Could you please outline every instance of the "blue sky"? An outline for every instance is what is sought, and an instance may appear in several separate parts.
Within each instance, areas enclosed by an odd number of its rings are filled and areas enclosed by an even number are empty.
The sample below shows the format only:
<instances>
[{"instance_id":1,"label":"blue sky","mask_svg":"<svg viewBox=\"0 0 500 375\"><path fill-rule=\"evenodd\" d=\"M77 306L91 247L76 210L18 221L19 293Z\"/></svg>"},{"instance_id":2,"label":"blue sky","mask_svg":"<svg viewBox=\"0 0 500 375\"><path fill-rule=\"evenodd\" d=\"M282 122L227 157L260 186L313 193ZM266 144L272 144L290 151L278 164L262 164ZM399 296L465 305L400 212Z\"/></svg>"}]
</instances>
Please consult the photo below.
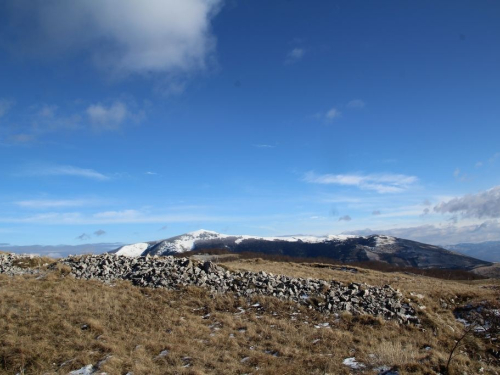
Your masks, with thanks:
<instances>
[{"instance_id":1,"label":"blue sky","mask_svg":"<svg viewBox=\"0 0 500 375\"><path fill-rule=\"evenodd\" d=\"M129 0L75 1L7 0L0 5L0 243L16 245L109 242L134 242L159 239L202 228L230 234L280 235L294 234L385 233L436 244L500 240L500 3L492 1L369 1L151 0L140 2Z\"/></svg>"}]
</instances>

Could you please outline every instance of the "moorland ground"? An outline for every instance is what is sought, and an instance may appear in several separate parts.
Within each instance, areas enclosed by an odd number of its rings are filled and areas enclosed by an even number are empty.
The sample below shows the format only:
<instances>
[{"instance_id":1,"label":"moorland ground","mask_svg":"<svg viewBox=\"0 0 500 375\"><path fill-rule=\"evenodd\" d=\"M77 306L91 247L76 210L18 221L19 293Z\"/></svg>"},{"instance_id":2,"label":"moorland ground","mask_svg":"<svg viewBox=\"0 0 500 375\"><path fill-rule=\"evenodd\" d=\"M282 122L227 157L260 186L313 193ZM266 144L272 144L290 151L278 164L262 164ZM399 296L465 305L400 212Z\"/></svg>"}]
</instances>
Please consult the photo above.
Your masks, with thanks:
<instances>
[{"instance_id":1,"label":"moorland ground","mask_svg":"<svg viewBox=\"0 0 500 375\"><path fill-rule=\"evenodd\" d=\"M292 276L382 285L388 284L400 290L419 312L421 326L403 325L370 316L328 315L271 297L238 298L231 294L211 295L206 289L191 287L174 290L139 288L126 281L110 283L72 279L66 266L49 269L46 261L30 261L24 267L39 267L42 273L38 275L0 276L0 374L65 374L90 364L109 374L339 374L360 373L373 374L382 369L395 369L400 373L430 374L437 373L464 374L496 374L500 372L498 360L495 356L498 346L495 335L467 333L467 327L452 314L457 307L488 301L493 305L499 302L500 281L491 279L462 281L441 279L397 272L387 273L360 268L354 273L312 263L277 262L260 259L232 259L218 263L229 270L262 271ZM344 359L353 357L365 367L354 369L344 364ZM447 369L450 353L462 337L449 364Z\"/></svg>"}]
</instances>

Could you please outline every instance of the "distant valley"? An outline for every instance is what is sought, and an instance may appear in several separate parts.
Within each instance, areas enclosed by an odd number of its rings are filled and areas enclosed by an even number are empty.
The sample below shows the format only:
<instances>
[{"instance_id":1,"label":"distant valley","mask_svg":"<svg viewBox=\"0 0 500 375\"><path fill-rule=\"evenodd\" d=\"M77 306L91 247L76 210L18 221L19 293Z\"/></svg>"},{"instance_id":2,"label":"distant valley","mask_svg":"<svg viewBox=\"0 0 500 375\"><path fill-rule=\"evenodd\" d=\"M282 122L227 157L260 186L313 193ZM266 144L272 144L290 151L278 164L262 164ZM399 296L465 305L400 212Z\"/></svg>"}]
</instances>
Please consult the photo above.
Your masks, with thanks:
<instances>
[{"instance_id":1,"label":"distant valley","mask_svg":"<svg viewBox=\"0 0 500 375\"><path fill-rule=\"evenodd\" d=\"M462 243L454 245L447 245L443 247L449 250L457 252L473 257L492 262L500 262L500 241L487 241L489 242L473 243Z\"/></svg>"}]
</instances>

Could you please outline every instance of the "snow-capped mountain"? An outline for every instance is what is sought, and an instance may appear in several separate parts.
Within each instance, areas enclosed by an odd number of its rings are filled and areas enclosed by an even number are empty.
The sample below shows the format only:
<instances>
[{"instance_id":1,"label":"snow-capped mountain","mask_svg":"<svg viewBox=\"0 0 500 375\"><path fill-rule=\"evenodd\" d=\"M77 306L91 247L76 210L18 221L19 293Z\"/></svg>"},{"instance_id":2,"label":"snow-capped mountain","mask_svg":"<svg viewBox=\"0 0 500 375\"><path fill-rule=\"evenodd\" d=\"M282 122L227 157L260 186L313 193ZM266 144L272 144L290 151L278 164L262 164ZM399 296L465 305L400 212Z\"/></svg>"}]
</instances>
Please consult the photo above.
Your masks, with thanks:
<instances>
[{"instance_id":1,"label":"snow-capped mountain","mask_svg":"<svg viewBox=\"0 0 500 375\"><path fill-rule=\"evenodd\" d=\"M227 235L202 229L167 239L134 244L123 246L115 251L118 255L137 256L149 254L152 255L169 255L194 250L200 248L207 248L200 245L207 245L212 244L208 248L215 248L213 244L225 243L223 246L217 246L217 248L228 248L230 243L239 244L246 240L278 241L314 243L318 243L328 241L341 241L346 239L356 237L351 235L324 236L320 237L316 236L292 236L270 237L263 237L243 235Z\"/></svg>"},{"instance_id":2,"label":"snow-capped mountain","mask_svg":"<svg viewBox=\"0 0 500 375\"><path fill-rule=\"evenodd\" d=\"M139 243L123 246L113 251L115 254L135 257L143 255L170 255L194 250L211 249L226 249L233 252L241 252L248 251L291 256L331 258L345 262L366 261L379 261L402 266L410 266L422 268L446 268L471 269L478 266L487 265L491 263L463 255L435 246L389 236L381 235L358 236L354 235L300 236L265 237L242 235L227 235L205 230L200 230L163 240Z\"/></svg>"}]
</instances>

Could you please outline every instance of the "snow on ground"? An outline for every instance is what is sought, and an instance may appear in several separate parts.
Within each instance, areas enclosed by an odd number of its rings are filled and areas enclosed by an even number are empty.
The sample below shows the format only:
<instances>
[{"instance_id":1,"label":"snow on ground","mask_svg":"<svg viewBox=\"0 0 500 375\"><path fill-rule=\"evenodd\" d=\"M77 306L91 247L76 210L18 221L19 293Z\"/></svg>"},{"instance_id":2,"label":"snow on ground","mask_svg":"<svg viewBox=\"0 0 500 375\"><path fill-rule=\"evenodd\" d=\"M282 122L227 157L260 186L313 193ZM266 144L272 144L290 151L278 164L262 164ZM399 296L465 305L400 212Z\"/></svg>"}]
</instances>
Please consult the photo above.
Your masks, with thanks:
<instances>
[{"instance_id":1,"label":"snow on ground","mask_svg":"<svg viewBox=\"0 0 500 375\"><path fill-rule=\"evenodd\" d=\"M245 240L252 239L264 240L271 241L279 241L296 242L300 241L308 243L320 243L328 241L344 241L350 238L354 238L357 236L351 235L339 235L317 236L288 236L266 237L252 236L244 235L239 236L232 236L238 238L235 242L238 244Z\"/></svg>"},{"instance_id":2,"label":"snow on ground","mask_svg":"<svg viewBox=\"0 0 500 375\"><path fill-rule=\"evenodd\" d=\"M343 360L343 364L353 369L361 369L365 367L365 365L359 362L354 358L356 357L350 357Z\"/></svg>"},{"instance_id":3,"label":"snow on ground","mask_svg":"<svg viewBox=\"0 0 500 375\"><path fill-rule=\"evenodd\" d=\"M116 253L118 255L122 255L132 257L138 257L149 247L149 243L137 243L135 244L127 245L120 248Z\"/></svg>"},{"instance_id":4,"label":"snow on ground","mask_svg":"<svg viewBox=\"0 0 500 375\"><path fill-rule=\"evenodd\" d=\"M94 372L94 368L92 364L85 366L80 369L69 372L69 375L92 375Z\"/></svg>"},{"instance_id":5,"label":"snow on ground","mask_svg":"<svg viewBox=\"0 0 500 375\"><path fill-rule=\"evenodd\" d=\"M389 236L376 236L376 246L385 246L394 244L396 241L397 240L393 237Z\"/></svg>"},{"instance_id":6,"label":"snow on ground","mask_svg":"<svg viewBox=\"0 0 500 375\"><path fill-rule=\"evenodd\" d=\"M140 243L124 246L118 250L116 254L134 257L140 256L144 251L155 245L155 253L181 253L195 249L195 243L199 241L220 239L221 240L230 238L234 239L237 245L246 240L255 240L278 241L296 242L301 241L307 243L320 243L328 241L332 241L341 242L351 238L358 237L354 235L338 235L316 236L287 236L265 237L245 235L231 235L221 234L213 231L201 230L197 230L186 234L156 242L144 243Z\"/></svg>"},{"instance_id":7,"label":"snow on ground","mask_svg":"<svg viewBox=\"0 0 500 375\"><path fill-rule=\"evenodd\" d=\"M177 252L182 252L189 251L194 249L194 243L199 240L220 239L231 237L226 235L211 231L203 230L197 230L199 231L190 232L186 234L181 236L177 239L173 240L172 242L175 247Z\"/></svg>"}]
</instances>

